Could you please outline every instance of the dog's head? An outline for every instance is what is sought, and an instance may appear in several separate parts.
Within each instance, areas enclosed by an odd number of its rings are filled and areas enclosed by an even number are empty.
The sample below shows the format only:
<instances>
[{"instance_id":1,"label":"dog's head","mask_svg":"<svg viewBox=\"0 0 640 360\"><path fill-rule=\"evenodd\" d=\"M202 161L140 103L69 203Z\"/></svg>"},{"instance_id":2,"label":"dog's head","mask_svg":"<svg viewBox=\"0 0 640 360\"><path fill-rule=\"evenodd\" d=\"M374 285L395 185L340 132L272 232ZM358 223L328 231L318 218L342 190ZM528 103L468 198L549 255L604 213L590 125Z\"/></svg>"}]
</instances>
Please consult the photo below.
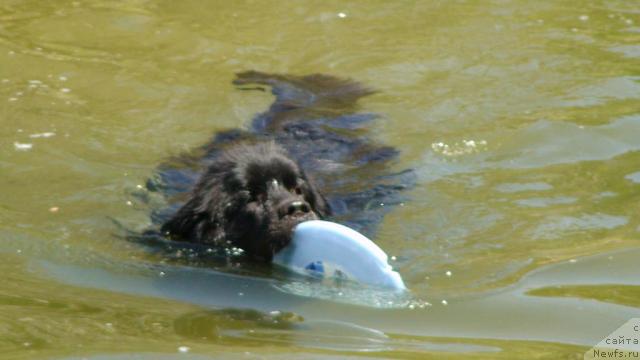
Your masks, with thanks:
<instances>
[{"instance_id":1,"label":"dog's head","mask_svg":"<svg viewBox=\"0 0 640 360\"><path fill-rule=\"evenodd\" d=\"M240 154L231 154L235 167L231 182L240 187L239 191L229 190L237 195L235 203L228 206L225 211L226 227L225 231L227 238L246 251L249 255L267 260L290 242L294 227L302 222L322 218L328 215L329 209L325 200L299 166L285 154L281 148L272 143L239 149Z\"/></svg>"},{"instance_id":2,"label":"dog's head","mask_svg":"<svg viewBox=\"0 0 640 360\"><path fill-rule=\"evenodd\" d=\"M206 243L219 244L224 241L230 245L242 248L248 256L270 261L273 255L289 243L295 226L302 222L322 218L329 215L330 210L324 198L299 166L286 153L282 148L272 143L266 143L250 146L235 146L223 154L211 164L200 180L190 198L174 217L163 226L163 231L178 239Z\"/></svg>"},{"instance_id":3,"label":"dog's head","mask_svg":"<svg viewBox=\"0 0 640 360\"><path fill-rule=\"evenodd\" d=\"M270 262L274 254L290 243L294 227L304 221L320 219L331 214L326 201L303 171L286 153L284 149L272 142L249 146L236 145L222 154L208 167L207 171L203 174L186 204L168 221L162 226L162 231L176 240L184 240L219 245L224 243L241 248L248 256Z\"/></svg>"}]
</instances>

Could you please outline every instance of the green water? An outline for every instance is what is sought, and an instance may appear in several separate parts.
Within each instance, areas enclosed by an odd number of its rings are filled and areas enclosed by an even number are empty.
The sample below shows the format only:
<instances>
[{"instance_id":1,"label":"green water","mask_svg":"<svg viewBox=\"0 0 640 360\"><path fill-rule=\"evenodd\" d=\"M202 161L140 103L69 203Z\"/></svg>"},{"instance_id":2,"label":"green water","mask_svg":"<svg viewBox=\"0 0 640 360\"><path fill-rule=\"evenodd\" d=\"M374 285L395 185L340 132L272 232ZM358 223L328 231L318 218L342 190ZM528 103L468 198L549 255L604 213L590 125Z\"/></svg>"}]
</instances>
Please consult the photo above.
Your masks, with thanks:
<instances>
[{"instance_id":1,"label":"green water","mask_svg":"<svg viewBox=\"0 0 640 360\"><path fill-rule=\"evenodd\" d=\"M196 1L4 1L0 2L0 342L1 359L329 358L486 359L581 359L584 352L629 319L640 315L640 74L640 1L355 1L290 2L280 1L206 2ZM374 240L387 251L412 291L413 299L389 299L380 294L344 294L293 283L277 287L267 277L234 275L183 262L171 262L122 240L113 219L135 230L149 226L149 209L132 196L164 159L205 143L216 130L244 126L273 100L268 93L238 91L230 84L235 72L251 69L298 74L325 73L356 79L380 91L361 102L362 110L383 115L370 130L378 140L402 150L396 169L414 168L419 181L408 201L388 214Z\"/></svg>"}]
</instances>

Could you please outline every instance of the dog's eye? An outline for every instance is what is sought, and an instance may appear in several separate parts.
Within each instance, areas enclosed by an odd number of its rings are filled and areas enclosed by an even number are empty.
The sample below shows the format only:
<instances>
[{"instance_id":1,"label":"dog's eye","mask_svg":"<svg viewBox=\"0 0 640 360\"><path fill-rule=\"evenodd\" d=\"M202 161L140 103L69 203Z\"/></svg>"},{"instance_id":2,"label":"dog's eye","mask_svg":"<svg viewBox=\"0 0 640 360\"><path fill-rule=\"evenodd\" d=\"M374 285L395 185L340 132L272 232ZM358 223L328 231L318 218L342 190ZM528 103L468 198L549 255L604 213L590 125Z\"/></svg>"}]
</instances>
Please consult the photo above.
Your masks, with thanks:
<instances>
[{"instance_id":1,"label":"dog's eye","mask_svg":"<svg viewBox=\"0 0 640 360\"><path fill-rule=\"evenodd\" d=\"M301 187L300 186L296 186L294 189L294 192L298 195L302 195L303 192Z\"/></svg>"}]
</instances>

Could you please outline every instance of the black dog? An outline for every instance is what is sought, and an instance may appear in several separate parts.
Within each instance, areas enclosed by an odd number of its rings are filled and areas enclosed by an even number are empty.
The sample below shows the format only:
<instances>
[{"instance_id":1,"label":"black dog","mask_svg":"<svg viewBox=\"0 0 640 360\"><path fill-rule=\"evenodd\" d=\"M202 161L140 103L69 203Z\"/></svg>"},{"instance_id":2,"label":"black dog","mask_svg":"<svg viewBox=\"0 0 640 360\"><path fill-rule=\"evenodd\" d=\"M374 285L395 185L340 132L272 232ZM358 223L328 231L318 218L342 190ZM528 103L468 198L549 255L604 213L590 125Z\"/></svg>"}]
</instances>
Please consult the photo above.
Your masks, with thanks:
<instances>
[{"instance_id":1,"label":"black dog","mask_svg":"<svg viewBox=\"0 0 640 360\"><path fill-rule=\"evenodd\" d=\"M276 252L289 243L293 229L300 222L334 215L336 220L364 233L370 233L390 206L400 202L397 193L412 184L412 171L388 174L388 162L397 155L396 149L378 145L364 135L363 126L375 116L355 112L356 100L373 92L355 82L324 75L296 76L247 72L238 74L234 84L242 86L253 84L270 86L276 99L268 111L257 116L249 130L232 130L220 133L209 144L192 154L161 166L159 176L147 183L148 190L163 192L175 206L154 214L154 221L163 223L161 232L173 240L242 248L251 258L269 261Z\"/></svg>"},{"instance_id":2,"label":"black dog","mask_svg":"<svg viewBox=\"0 0 640 360\"><path fill-rule=\"evenodd\" d=\"M267 142L251 146L239 145L226 151L210 165L197 184L186 204L168 221L162 227L162 231L176 239L216 245L227 242L244 250L248 255L269 261L274 254L289 243L293 229L300 222L322 218L329 214L329 208L324 198L316 189L296 162L288 157L284 149L272 142Z\"/></svg>"}]
</instances>

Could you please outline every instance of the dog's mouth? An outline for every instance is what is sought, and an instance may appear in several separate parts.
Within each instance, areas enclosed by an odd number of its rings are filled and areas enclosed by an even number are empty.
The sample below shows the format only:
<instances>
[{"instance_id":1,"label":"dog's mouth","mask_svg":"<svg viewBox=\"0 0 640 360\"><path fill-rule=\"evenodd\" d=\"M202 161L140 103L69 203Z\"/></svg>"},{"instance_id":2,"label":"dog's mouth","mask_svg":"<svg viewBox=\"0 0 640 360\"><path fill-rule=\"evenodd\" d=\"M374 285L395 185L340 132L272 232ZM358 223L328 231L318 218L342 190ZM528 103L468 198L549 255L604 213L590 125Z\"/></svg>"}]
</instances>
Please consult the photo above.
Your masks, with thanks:
<instances>
[{"instance_id":1,"label":"dog's mouth","mask_svg":"<svg viewBox=\"0 0 640 360\"><path fill-rule=\"evenodd\" d=\"M289 214L286 214L278 219L279 220L272 224L270 231L271 237L270 245L273 255L289 244L292 238L296 226L303 222L313 220L317 220L318 216L312 211L308 212L296 211Z\"/></svg>"},{"instance_id":2,"label":"dog's mouth","mask_svg":"<svg viewBox=\"0 0 640 360\"><path fill-rule=\"evenodd\" d=\"M313 220L317 220L318 216L313 212L294 212L294 213L286 215L279 220L285 223L290 229L291 234L295 227L299 224L303 222Z\"/></svg>"}]
</instances>

